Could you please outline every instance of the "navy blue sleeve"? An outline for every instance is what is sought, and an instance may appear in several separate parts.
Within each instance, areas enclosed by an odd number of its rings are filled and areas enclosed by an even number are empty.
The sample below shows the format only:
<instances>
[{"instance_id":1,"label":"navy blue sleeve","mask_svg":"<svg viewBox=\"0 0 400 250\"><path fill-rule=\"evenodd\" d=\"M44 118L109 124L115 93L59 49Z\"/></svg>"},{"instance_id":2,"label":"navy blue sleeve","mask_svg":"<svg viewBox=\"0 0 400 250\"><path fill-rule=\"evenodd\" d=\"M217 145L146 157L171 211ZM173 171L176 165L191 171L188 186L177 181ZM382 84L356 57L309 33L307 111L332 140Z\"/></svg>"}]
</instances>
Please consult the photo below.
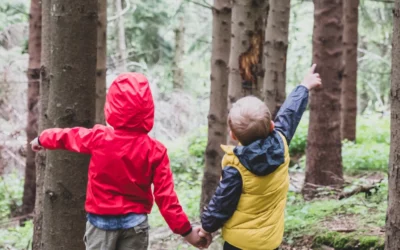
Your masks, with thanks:
<instances>
[{"instance_id":1,"label":"navy blue sleeve","mask_svg":"<svg viewBox=\"0 0 400 250\"><path fill-rule=\"evenodd\" d=\"M236 168L232 167L225 167L222 173L222 180L217 188L215 193L206 209L203 213L201 217L202 226L204 230L211 233L217 231L233 214L237 207L242 191L242 180L241 176L239 172Z\"/></svg>"},{"instance_id":2,"label":"navy blue sleeve","mask_svg":"<svg viewBox=\"0 0 400 250\"><path fill-rule=\"evenodd\" d=\"M284 135L286 139L288 144L289 144L294 135L303 114L306 109L308 102L309 91L305 86L299 85L294 89L285 101L275 118L275 129L279 131Z\"/></svg>"}]
</instances>

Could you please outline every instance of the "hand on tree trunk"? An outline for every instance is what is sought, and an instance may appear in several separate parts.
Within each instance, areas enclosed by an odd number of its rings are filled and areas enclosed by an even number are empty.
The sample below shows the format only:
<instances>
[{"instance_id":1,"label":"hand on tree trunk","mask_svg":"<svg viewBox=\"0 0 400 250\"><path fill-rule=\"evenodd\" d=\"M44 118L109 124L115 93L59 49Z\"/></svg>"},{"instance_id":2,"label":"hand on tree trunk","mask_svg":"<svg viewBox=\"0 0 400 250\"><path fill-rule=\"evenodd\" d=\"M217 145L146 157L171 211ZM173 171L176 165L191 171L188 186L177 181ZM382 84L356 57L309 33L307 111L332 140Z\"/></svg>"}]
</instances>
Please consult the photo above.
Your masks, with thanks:
<instances>
[{"instance_id":1,"label":"hand on tree trunk","mask_svg":"<svg viewBox=\"0 0 400 250\"><path fill-rule=\"evenodd\" d=\"M32 150L35 152L37 152L43 149L44 148L40 145L38 137L35 138L35 139L30 142Z\"/></svg>"},{"instance_id":2,"label":"hand on tree trunk","mask_svg":"<svg viewBox=\"0 0 400 250\"><path fill-rule=\"evenodd\" d=\"M310 90L321 86L322 82L321 81L320 75L317 73L315 73L316 64L313 64L309 71L304 78L304 79L301 85L305 86L306 88Z\"/></svg>"}]
</instances>

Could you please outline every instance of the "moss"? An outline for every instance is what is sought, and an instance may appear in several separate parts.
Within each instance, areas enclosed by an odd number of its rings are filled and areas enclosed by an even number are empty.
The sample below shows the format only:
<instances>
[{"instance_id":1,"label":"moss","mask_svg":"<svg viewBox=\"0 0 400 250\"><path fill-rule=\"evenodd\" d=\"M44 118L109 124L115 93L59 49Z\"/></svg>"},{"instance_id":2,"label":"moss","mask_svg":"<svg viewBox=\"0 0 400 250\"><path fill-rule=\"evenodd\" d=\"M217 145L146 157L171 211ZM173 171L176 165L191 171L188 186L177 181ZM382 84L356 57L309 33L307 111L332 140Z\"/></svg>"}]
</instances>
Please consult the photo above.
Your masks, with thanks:
<instances>
[{"instance_id":1,"label":"moss","mask_svg":"<svg viewBox=\"0 0 400 250\"><path fill-rule=\"evenodd\" d=\"M336 250L379 250L384 249L384 241L381 237L377 236L367 236L357 235L357 233L348 233L328 232L321 235L316 236L314 240L314 248L319 246L324 245L332 247Z\"/></svg>"}]
</instances>

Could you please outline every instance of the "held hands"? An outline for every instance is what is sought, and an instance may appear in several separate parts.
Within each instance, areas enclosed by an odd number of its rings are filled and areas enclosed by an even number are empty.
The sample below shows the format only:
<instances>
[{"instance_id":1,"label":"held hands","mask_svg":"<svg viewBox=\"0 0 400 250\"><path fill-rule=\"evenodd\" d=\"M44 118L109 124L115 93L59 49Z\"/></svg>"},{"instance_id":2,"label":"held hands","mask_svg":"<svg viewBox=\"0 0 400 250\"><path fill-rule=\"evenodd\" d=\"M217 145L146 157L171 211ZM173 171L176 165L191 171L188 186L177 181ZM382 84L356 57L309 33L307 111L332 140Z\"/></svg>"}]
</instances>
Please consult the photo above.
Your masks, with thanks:
<instances>
[{"instance_id":1,"label":"held hands","mask_svg":"<svg viewBox=\"0 0 400 250\"><path fill-rule=\"evenodd\" d=\"M211 234L210 234L206 232L200 227L195 227L197 228L193 228L192 232L188 235L184 237L186 241L195 247L199 248L200 249L206 249L211 244L212 238Z\"/></svg>"},{"instance_id":2,"label":"held hands","mask_svg":"<svg viewBox=\"0 0 400 250\"><path fill-rule=\"evenodd\" d=\"M305 86L306 88L310 90L321 86L321 79L319 74L314 72L316 67L316 64L313 64L309 71L304 78L304 79L301 85Z\"/></svg>"},{"instance_id":3,"label":"held hands","mask_svg":"<svg viewBox=\"0 0 400 250\"><path fill-rule=\"evenodd\" d=\"M37 152L43 149L42 145L41 147L39 143L38 137L35 138L35 139L30 142L31 146L31 149L35 152Z\"/></svg>"}]
</instances>

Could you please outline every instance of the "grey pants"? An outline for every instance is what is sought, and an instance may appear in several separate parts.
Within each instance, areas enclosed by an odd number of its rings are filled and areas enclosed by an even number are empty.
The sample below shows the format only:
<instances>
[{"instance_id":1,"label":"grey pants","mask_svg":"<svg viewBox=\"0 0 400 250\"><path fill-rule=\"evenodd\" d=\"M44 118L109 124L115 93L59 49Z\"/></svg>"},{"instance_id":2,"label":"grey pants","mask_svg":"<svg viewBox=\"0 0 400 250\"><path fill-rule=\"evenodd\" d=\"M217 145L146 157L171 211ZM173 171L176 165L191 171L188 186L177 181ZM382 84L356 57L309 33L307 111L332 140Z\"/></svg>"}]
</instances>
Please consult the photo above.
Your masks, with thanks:
<instances>
[{"instance_id":1,"label":"grey pants","mask_svg":"<svg viewBox=\"0 0 400 250\"><path fill-rule=\"evenodd\" d=\"M147 220L142 223L134 228L118 230L110 231L103 230L95 227L88 221L86 224L86 230L84 240L86 246L86 250L147 250L148 246L149 236L149 228Z\"/></svg>"}]
</instances>

